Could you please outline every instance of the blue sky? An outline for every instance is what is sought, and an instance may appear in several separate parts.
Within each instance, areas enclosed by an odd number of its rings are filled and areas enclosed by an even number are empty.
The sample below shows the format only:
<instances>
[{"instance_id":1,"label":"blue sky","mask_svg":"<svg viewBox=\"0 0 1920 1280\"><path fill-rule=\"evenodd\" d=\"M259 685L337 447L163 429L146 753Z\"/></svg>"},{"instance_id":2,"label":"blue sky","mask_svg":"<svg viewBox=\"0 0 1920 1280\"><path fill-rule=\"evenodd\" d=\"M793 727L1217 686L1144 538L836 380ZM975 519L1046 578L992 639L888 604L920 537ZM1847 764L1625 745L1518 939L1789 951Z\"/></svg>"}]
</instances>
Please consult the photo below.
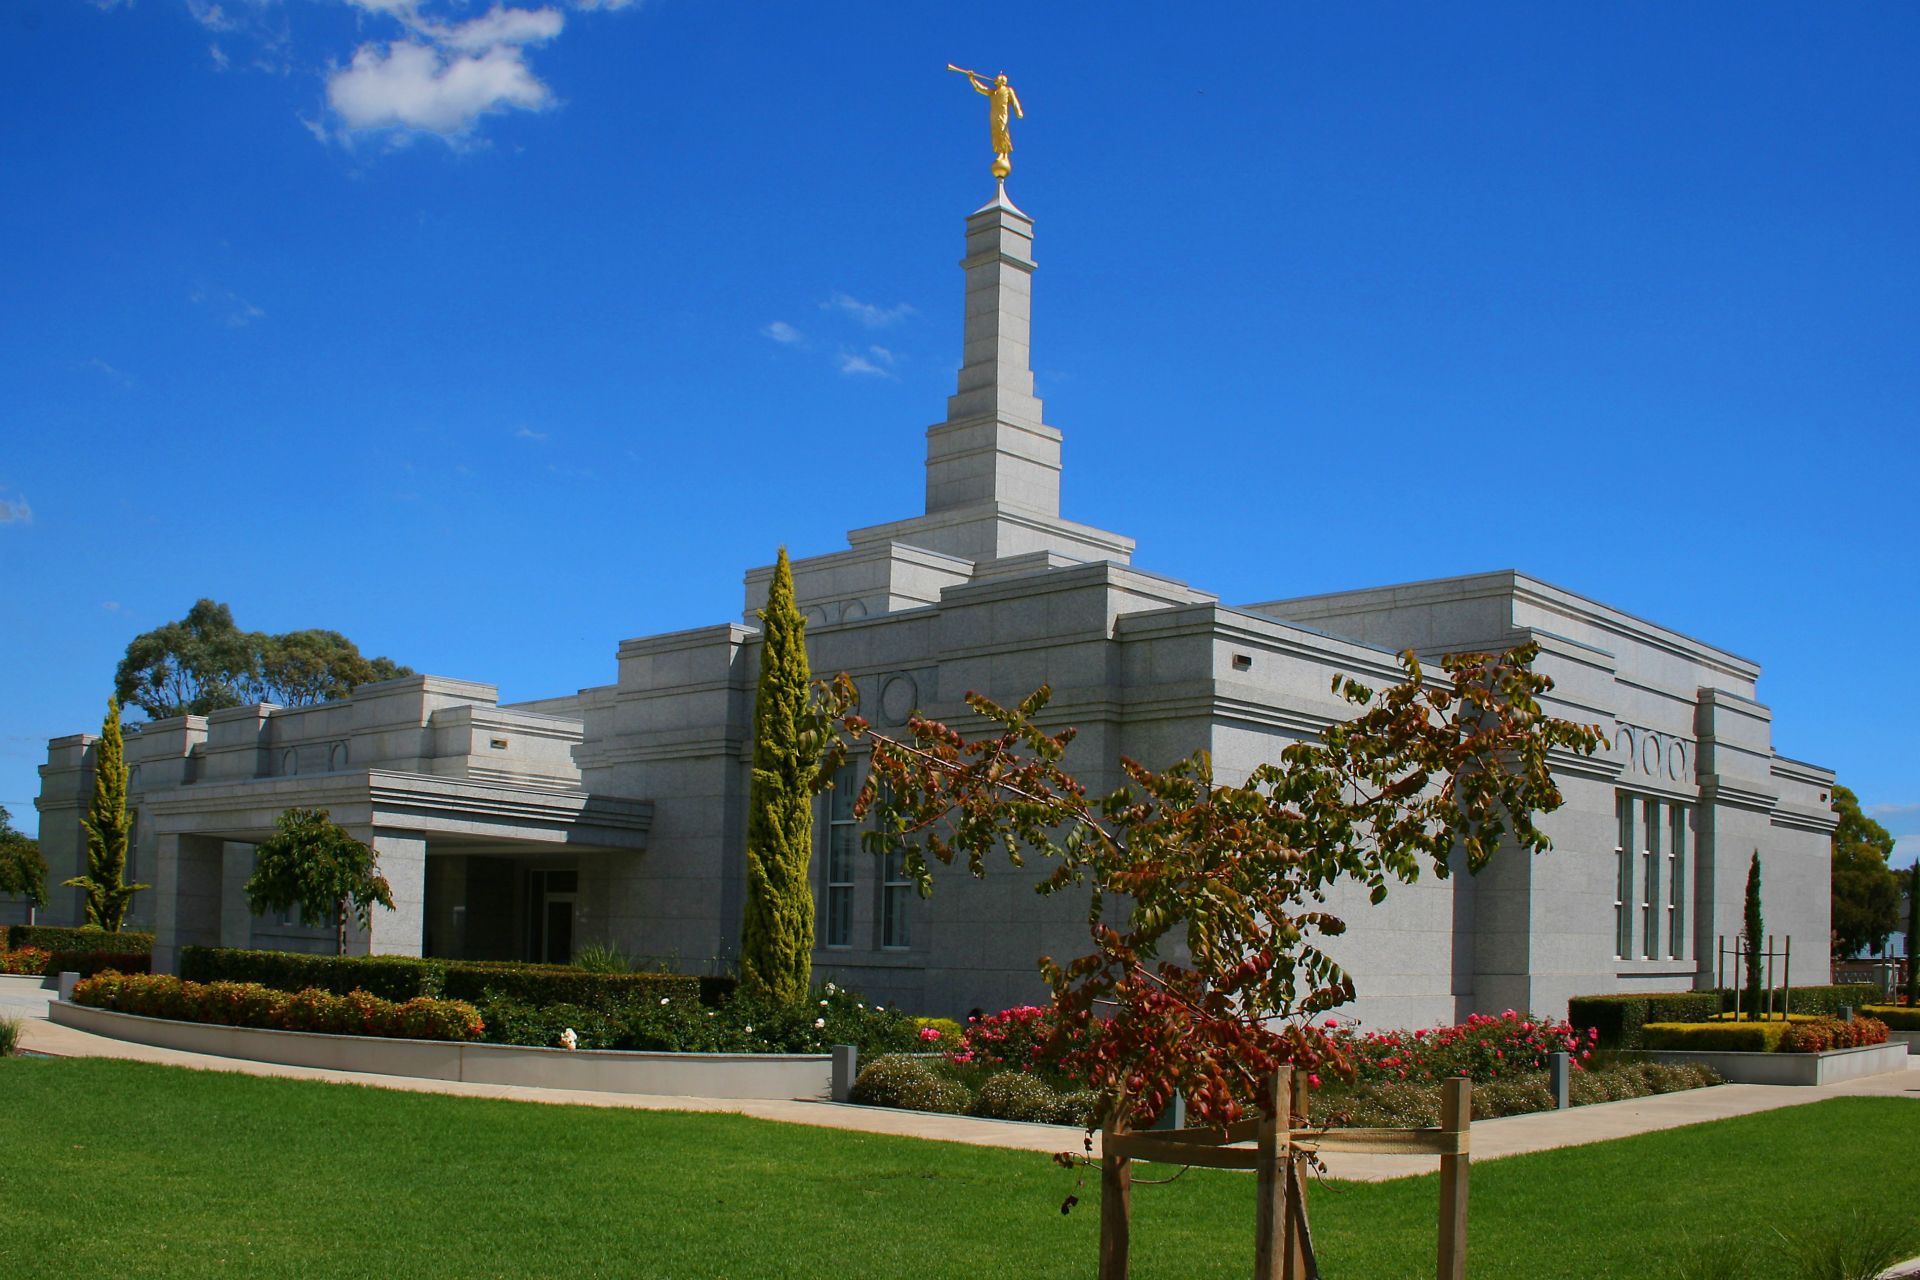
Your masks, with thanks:
<instances>
[{"instance_id":1,"label":"blue sky","mask_svg":"<svg viewBox=\"0 0 1920 1280\"><path fill-rule=\"evenodd\" d=\"M1760 660L1781 752L1827 764L1920 853L1920 696L1907 668L1920 614L1913 544L1920 406L1920 9L1910 5L1217 5L976 6L444 0L19 0L1 42L0 505L0 799L27 830L46 737L95 727L126 641L213 595L252 630L329 626L418 669L497 682L508 700L611 682L619 639L738 617L744 568L843 547L843 530L919 511L924 427L942 415L959 352L961 218L990 194L983 103L945 63L1009 71L1025 105L1009 192L1037 221L1035 372L1052 421L1066 433L1065 514L1138 537L1137 562L1239 602L1512 566Z\"/></svg>"}]
</instances>

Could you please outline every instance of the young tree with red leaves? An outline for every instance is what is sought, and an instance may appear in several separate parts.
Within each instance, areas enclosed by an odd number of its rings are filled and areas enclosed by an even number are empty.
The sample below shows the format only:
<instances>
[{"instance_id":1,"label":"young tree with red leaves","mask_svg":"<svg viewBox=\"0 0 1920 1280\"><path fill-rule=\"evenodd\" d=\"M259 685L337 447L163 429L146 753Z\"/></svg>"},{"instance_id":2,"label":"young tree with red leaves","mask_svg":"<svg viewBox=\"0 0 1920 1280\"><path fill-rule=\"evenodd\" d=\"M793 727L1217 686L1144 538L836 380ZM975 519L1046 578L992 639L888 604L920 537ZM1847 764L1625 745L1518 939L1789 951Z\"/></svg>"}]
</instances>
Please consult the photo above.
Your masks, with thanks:
<instances>
[{"instance_id":1,"label":"young tree with red leaves","mask_svg":"<svg viewBox=\"0 0 1920 1280\"><path fill-rule=\"evenodd\" d=\"M1048 733L1034 724L1050 694L1044 687L1011 709L970 693L967 703L997 729L971 742L944 724L915 716L900 739L876 731L859 715L841 715L846 736L827 751L823 778L860 742L871 743L871 765L855 813L876 815L866 845L875 852L898 851L923 896L931 892L930 859L981 874L997 849L1016 865L1036 851L1054 864L1037 888L1045 894L1087 886L1092 951L1063 963L1043 956L1039 966L1053 993L1053 1055L1103 1097L1103 1116L1144 1127L1181 1091L1191 1117L1206 1125L1228 1124L1257 1108L1263 1084L1279 1064L1344 1073L1350 1068L1317 1016L1354 998L1353 983L1321 943L1344 932L1345 923L1324 909L1326 892L1345 881L1365 884L1375 904L1426 869L1445 879L1457 864L1477 872L1505 843L1535 853L1550 847L1534 818L1563 803L1548 766L1553 749L1591 755L1604 740L1598 730L1545 715L1537 700L1553 683L1530 668L1538 649L1528 644L1498 657L1467 655L1444 659L1445 679L1432 679L1410 652L1402 656L1404 679L1381 692L1339 676L1332 689L1360 712L1311 740L1292 744L1237 785L1218 783L1204 750L1160 772L1123 759L1128 784L1097 800L1060 765L1075 731ZM853 684L842 675L827 705L852 706Z\"/></svg>"}]
</instances>

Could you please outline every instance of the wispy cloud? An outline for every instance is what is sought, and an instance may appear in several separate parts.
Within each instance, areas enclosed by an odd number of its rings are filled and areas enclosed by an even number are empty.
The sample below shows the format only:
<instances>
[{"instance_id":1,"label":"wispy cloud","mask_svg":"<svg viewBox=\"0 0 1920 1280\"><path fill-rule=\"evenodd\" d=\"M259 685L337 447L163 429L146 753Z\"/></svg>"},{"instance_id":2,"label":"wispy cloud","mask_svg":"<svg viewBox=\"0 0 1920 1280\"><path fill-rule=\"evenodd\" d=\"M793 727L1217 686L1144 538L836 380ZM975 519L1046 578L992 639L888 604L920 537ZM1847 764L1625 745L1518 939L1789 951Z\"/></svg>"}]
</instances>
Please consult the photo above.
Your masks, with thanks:
<instances>
[{"instance_id":1,"label":"wispy cloud","mask_svg":"<svg viewBox=\"0 0 1920 1280\"><path fill-rule=\"evenodd\" d=\"M821 309L839 312L851 316L867 328L876 329L888 328L917 313L909 304L901 303L891 307L885 307L861 301L844 293L836 292L826 301L820 304Z\"/></svg>"},{"instance_id":2,"label":"wispy cloud","mask_svg":"<svg viewBox=\"0 0 1920 1280\"><path fill-rule=\"evenodd\" d=\"M103 611L113 614L118 614L124 612L123 606L117 601L108 600L106 601L101 601L99 606Z\"/></svg>"},{"instance_id":3,"label":"wispy cloud","mask_svg":"<svg viewBox=\"0 0 1920 1280\"><path fill-rule=\"evenodd\" d=\"M842 349L838 355L839 369L843 375L856 376L875 376L887 378L893 377L890 367L895 361L893 354L884 347L871 346L863 353Z\"/></svg>"},{"instance_id":4,"label":"wispy cloud","mask_svg":"<svg viewBox=\"0 0 1920 1280\"><path fill-rule=\"evenodd\" d=\"M778 343L786 345L802 345L806 339L801 332L785 321L776 320L763 327L761 334Z\"/></svg>"},{"instance_id":5,"label":"wispy cloud","mask_svg":"<svg viewBox=\"0 0 1920 1280\"><path fill-rule=\"evenodd\" d=\"M229 289L217 286L197 285L189 290L188 298L193 304L205 306L223 316L225 324L232 328L243 328L268 315L265 311Z\"/></svg>"},{"instance_id":6,"label":"wispy cloud","mask_svg":"<svg viewBox=\"0 0 1920 1280\"><path fill-rule=\"evenodd\" d=\"M17 499L0 498L0 524L30 524L33 520L33 511L25 498Z\"/></svg>"},{"instance_id":7,"label":"wispy cloud","mask_svg":"<svg viewBox=\"0 0 1920 1280\"><path fill-rule=\"evenodd\" d=\"M524 425L516 429L514 433L514 438L539 443L546 442L549 438L549 433L536 431Z\"/></svg>"},{"instance_id":8,"label":"wispy cloud","mask_svg":"<svg viewBox=\"0 0 1920 1280\"><path fill-rule=\"evenodd\" d=\"M99 375L120 386L129 386L133 382L129 376L103 359L96 356L79 363L77 368Z\"/></svg>"}]
</instances>

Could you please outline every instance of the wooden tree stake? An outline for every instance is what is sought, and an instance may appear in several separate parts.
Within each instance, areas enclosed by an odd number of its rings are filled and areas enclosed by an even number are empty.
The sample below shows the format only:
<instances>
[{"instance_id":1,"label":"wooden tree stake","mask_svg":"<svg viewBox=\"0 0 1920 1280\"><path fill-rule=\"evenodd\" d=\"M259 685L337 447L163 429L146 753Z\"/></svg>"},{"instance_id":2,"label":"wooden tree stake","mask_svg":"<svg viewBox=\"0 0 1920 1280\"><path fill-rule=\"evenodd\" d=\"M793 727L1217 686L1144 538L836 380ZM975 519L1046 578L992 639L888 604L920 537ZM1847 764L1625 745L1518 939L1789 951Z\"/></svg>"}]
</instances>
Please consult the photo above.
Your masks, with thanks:
<instances>
[{"instance_id":1,"label":"wooden tree stake","mask_svg":"<svg viewBox=\"0 0 1920 1280\"><path fill-rule=\"evenodd\" d=\"M1438 1280L1466 1280L1469 1167L1470 1155L1463 1153L1441 1155L1438 1266ZM1471 1120L1471 1082L1464 1078L1452 1078L1443 1083L1441 1099L1441 1131L1447 1134L1466 1134Z\"/></svg>"}]
</instances>

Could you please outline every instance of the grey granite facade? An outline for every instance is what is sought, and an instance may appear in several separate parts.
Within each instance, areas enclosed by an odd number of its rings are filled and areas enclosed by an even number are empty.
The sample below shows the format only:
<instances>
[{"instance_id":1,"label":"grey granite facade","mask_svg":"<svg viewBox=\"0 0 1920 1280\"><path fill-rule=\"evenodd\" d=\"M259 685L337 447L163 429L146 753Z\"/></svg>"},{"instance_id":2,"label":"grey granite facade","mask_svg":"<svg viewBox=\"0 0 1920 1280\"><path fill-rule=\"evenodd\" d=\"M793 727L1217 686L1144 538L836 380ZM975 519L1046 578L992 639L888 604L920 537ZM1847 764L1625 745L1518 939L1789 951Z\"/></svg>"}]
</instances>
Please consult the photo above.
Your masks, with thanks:
<instances>
[{"instance_id":1,"label":"grey granite facade","mask_svg":"<svg viewBox=\"0 0 1920 1280\"><path fill-rule=\"evenodd\" d=\"M1132 565L1133 540L1060 517L1061 434L1046 423L1030 374L1033 222L1001 194L966 219L964 363L945 418L928 429L924 513L850 532L846 550L794 561L814 671L853 673L870 719L897 727L916 711L963 723L968 690L1015 701L1043 682L1056 690L1047 720L1081 730L1067 763L1095 790L1118 784L1122 755L1159 765L1206 747L1222 777L1236 777L1347 711L1328 691L1334 673L1389 680L1403 648L1425 656L1537 641L1558 715L1603 726L1612 754L1557 762L1568 804L1546 821L1551 854L1500 858L1484 874L1400 888L1380 907L1336 899L1353 928L1332 947L1360 984L1356 1014L1374 1025L1420 1025L1506 1007L1559 1013L1574 993L1687 988L1710 977L1718 938L1737 932L1747 857L1762 854L1769 928L1794 939L1801 981L1825 980L1830 771L1777 756L1754 662L1513 571L1239 606ZM136 919L159 928L161 964L191 941L318 948L323 933L249 915L239 894L256 843L287 805L323 805L377 847L402 906L355 943L368 951L560 958L590 940L704 971L732 963L741 919L751 709L758 657L756 618L772 569L746 573L743 621L621 642L615 683L520 707L497 707L490 686L420 676L364 687L344 702L297 709L250 707L149 725L128 740L138 827L133 873L156 886L137 900ZM818 974L933 1014L992 1009L1042 996L1035 958L1085 949L1084 903L1035 895L1035 872L999 867L978 883L947 873L930 901L890 883L887 865L853 849L854 827L824 798L817 825ZM77 868L92 739L83 734L50 742L40 802L43 844L57 881ZM64 889L48 916L71 920L77 903Z\"/></svg>"}]
</instances>

